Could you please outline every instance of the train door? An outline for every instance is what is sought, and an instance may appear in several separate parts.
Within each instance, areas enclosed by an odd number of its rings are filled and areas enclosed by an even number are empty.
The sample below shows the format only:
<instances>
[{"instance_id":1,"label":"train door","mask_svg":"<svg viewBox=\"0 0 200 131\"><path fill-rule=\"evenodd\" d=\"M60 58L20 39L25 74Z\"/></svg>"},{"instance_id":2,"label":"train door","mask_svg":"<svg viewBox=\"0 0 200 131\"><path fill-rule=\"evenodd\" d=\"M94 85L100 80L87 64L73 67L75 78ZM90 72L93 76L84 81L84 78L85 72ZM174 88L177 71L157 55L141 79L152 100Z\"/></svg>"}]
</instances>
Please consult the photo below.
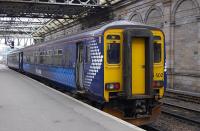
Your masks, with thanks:
<instances>
[{"instance_id":1,"label":"train door","mask_svg":"<svg viewBox=\"0 0 200 131\"><path fill-rule=\"evenodd\" d=\"M141 28L142 29L138 28L139 29L127 29L124 34L125 35L124 44L124 49L123 57L125 58L123 62L123 76L123 84L125 92L128 97L132 97L142 95L146 95L148 98L151 94L151 90L153 77L153 45L152 47L153 36L150 30Z\"/></svg>"},{"instance_id":2,"label":"train door","mask_svg":"<svg viewBox=\"0 0 200 131\"><path fill-rule=\"evenodd\" d=\"M19 70L22 71L23 71L23 52L20 52L19 55Z\"/></svg>"},{"instance_id":3,"label":"train door","mask_svg":"<svg viewBox=\"0 0 200 131\"><path fill-rule=\"evenodd\" d=\"M138 94L145 94L145 39L143 38L134 38L132 41L132 93L133 95Z\"/></svg>"},{"instance_id":4,"label":"train door","mask_svg":"<svg viewBox=\"0 0 200 131\"><path fill-rule=\"evenodd\" d=\"M80 92L80 90L83 91L84 89L83 84L84 74L83 76L84 72L84 59L83 54L84 50L83 46L83 42L78 42L77 44L76 63L76 82L77 88Z\"/></svg>"}]
</instances>

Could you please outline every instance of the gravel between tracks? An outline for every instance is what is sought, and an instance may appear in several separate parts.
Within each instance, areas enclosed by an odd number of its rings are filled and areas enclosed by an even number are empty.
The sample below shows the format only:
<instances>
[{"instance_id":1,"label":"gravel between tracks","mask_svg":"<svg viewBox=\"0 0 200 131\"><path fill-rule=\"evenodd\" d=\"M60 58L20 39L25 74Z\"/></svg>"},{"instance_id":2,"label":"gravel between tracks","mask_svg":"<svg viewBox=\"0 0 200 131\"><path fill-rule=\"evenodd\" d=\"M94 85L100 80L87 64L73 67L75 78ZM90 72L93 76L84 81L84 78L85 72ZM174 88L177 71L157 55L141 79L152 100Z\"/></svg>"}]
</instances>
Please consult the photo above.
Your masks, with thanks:
<instances>
[{"instance_id":1,"label":"gravel between tracks","mask_svg":"<svg viewBox=\"0 0 200 131\"><path fill-rule=\"evenodd\" d=\"M155 126L155 127L160 129L162 131L200 131L200 125L195 125L191 123L186 122L183 120L181 120L177 118L164 114L161 114L160 118L155 122L151 125L154 126Z\"/></svg>"}]
</instances>

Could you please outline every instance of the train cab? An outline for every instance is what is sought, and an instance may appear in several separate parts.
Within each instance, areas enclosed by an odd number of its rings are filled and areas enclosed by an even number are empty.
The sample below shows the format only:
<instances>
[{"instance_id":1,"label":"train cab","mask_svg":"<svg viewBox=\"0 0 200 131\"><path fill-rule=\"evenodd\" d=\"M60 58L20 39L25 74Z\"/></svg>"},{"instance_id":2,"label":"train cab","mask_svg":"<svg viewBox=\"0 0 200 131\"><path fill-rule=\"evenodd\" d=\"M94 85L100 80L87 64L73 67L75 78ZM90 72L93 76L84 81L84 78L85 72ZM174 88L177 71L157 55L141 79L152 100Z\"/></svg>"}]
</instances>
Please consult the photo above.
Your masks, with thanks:
<instances>
[{"instance_id":1,"label":"train cab","mask_svg":"<svg viewBox=\"0 0 200 131\"><path fill-rule=\"evenodd\" d=\"M133 118L130 122L140 125L142 123L148 122L152 119L153 113L155 117L155 114L159 115L160 111L160 107L161 103L158 101L163 97L164 91L164 62L165 64L164 53L164 35L162 31L158 29L147 27L145 28L141 26L132 27L130 28L114 28L106 30L104 34L104 97L106 102L110 102L108 106L104 108L105 111L123 119L128 119ZM119 107L121 108L114 111L115 106ZM140 120L134 121L134 118L140 118ZM116 105L116 103L120 103L120 105ZM110 106L111 102L114 105Z\"/></svg>"}]
</instances>

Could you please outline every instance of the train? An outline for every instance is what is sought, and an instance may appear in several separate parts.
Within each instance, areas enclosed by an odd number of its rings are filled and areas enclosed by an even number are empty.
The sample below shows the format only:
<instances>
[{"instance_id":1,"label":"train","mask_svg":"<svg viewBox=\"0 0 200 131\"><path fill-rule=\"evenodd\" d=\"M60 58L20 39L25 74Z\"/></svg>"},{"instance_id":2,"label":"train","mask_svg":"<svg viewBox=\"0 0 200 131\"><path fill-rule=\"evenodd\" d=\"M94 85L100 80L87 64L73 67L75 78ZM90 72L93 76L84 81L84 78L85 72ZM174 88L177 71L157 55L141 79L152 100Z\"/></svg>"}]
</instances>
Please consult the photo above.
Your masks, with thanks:
<instances>
[{"instance_id":1,"label":"train","mask_svg":"<svg viewBox=\"0 0 200 131\"><path fill-rule=\"evenodd\" d=\"M61 38L30 46L10 52L7 56L7 67L42 78L64 85L65 89L72 93L86 97L89 100L100 105L100 109L119 118L136 125L143 125L153 122L160 115L162 102L161 104L160 99L164 96L164 91L166 87L166 76L165 65L166 61L165 44L165 36L161 29L143 24L124 20L110 22L104 25Z\"/></svg>"}]
</instances>

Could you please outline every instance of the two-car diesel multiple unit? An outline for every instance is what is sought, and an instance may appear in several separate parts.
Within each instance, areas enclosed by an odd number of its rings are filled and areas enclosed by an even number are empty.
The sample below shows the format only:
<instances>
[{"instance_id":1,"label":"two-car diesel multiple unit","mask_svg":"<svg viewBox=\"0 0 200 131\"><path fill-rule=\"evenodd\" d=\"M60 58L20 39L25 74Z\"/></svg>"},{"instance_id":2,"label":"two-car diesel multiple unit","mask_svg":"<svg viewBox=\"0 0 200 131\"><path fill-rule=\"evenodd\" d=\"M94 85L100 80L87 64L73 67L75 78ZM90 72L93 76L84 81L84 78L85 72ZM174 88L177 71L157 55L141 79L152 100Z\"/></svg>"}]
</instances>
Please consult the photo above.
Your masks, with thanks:
<instances>
[{"instance_id":1,"label":"two-car diesel multiple unit","mask_svg":"<svg viewBox=\"0 0 200 131\"><path fill-rule=\"evenodd\" d=\"M42 44L35 45L24 48L25 49L16 50L8 54L8 67L37 76L51 80L64 85L66 89L83 95L88 97L88 99L101 105L101 109L126 121L139 125L145 124L154 120L159 115L161 103L158 100L163 97L166 77L164 70L165 60L165 50L164 35L162 31L157 28L137 23L126 21L116 21L93 30L66 37L52 41L48 41Z\"/></svg>"}]
</instances>

